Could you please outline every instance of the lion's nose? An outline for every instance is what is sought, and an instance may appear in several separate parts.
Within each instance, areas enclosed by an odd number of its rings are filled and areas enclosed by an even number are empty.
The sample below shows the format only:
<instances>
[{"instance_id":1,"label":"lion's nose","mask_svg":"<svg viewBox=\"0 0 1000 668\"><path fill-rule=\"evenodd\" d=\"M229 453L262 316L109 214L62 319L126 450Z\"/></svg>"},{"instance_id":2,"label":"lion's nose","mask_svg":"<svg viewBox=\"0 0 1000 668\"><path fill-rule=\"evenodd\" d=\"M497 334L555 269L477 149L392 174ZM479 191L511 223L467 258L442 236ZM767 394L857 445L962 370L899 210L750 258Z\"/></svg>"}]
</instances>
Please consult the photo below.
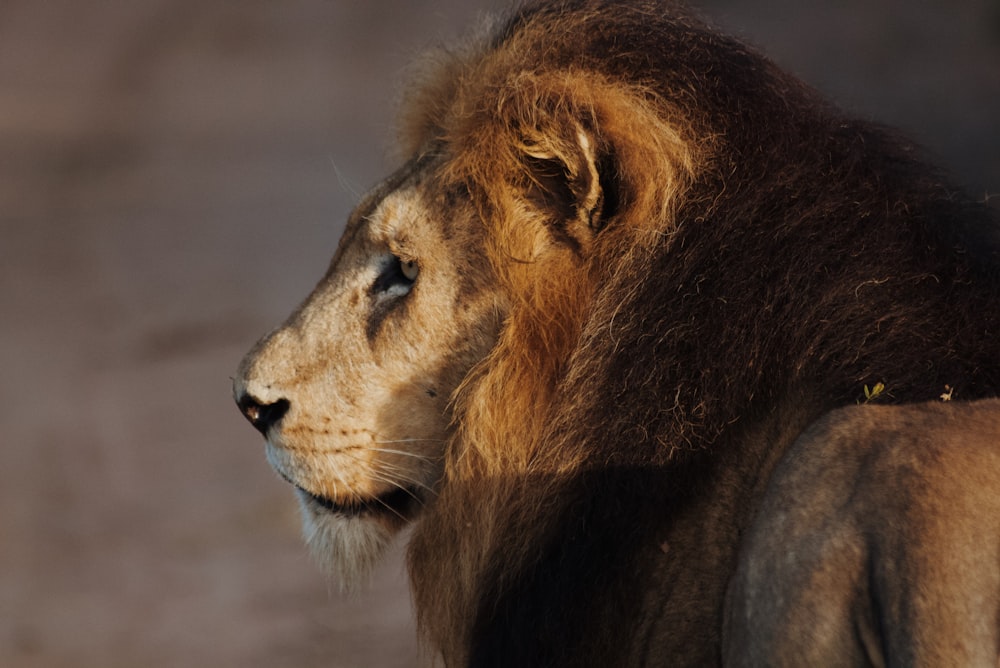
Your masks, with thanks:
<instances>
[{"instance_id":1,"label":"lion's nose","mask_svg":"<svg viewBox=\"0 0 1000 668\"><path fill-rule=\"evenodd\" d=\"M237 397L237 404L240 410L253 426L266 436L268 429L272 427L283 417L290 407L290 402L285 399L280 399L272 403L264 404L260 402L250 394L244 392Z\"/></svg>"}]
</instances>

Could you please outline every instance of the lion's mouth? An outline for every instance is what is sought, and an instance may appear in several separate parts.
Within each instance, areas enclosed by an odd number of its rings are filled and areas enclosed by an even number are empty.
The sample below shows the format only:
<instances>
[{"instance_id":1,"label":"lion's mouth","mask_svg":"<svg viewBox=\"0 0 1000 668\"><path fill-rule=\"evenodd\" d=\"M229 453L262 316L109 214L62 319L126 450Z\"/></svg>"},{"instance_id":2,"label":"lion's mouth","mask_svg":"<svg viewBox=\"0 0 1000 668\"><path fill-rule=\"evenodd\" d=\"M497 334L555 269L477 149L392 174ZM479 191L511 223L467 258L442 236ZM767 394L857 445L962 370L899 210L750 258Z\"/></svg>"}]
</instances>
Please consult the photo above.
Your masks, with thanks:
<instances>
[{"instance_id":1,"label":"lion's mouth","mask_svg":"<svg viewBox=\"0 0 1000 668\"><path fill-rule=\"evenodd\" d=\"M321 511L353 518L365 516L384 515L393 516L399 519L408 519L416 507L420 502L415 492L411 489L400 487L374 497L354 499L346 502L338 501L328 497L315 494L296 485L296 490L311 506Z\"/></svg>"},{"instance_id":2,"label":"lion's mouth","mask_svg":"<svg viewBox=\"0 0 1000 668\"><path fill-rule=\"evenodd\" d=\"M313 492L303 487L279 466L273 466L280 477L293 486L300 497L314 512L333 514L348 518L371 517L382 517L405 521L409 521L418 511L424 500L417 489L403 486L396 486L381 494L367 497L354 495L345 500L339 500Z\"/></svg>"}]
</instances>

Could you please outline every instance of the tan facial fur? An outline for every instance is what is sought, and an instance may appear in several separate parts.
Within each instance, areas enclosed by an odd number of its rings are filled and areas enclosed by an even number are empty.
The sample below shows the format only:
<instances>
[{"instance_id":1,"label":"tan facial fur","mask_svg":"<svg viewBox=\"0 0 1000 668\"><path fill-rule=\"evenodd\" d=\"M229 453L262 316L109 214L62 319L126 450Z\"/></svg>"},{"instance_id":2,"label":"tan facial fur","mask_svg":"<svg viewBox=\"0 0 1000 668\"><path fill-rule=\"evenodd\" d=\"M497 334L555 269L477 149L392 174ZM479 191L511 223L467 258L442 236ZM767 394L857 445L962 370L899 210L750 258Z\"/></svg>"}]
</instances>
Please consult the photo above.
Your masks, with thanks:
<instances>
[{"instance_id":1,"label":"tan facial fur","mask_svg":"<svg viewBox=\"0 0 1000 668\"><path fill-rule=\"evenodd\" d=\"M356 210L329 270L312 294L284 325L259 342L243 361L234 386L245 412L265 434L267 459L281 476L296 486L302 509L305 535L315 553L347 587L359 582L378 559L390 538L410 520L432 493L441 473L443 448L450 431L449 398L474 362L483 356L496 338L493 315L497 310L490 293L473 289L489 271L479 266L482 276L471 276L449 258L469 259L469 249L451 247L433 218L443 213L425 200L418 177L392 187L382 187Z\"/></svg>"}]
</instances>

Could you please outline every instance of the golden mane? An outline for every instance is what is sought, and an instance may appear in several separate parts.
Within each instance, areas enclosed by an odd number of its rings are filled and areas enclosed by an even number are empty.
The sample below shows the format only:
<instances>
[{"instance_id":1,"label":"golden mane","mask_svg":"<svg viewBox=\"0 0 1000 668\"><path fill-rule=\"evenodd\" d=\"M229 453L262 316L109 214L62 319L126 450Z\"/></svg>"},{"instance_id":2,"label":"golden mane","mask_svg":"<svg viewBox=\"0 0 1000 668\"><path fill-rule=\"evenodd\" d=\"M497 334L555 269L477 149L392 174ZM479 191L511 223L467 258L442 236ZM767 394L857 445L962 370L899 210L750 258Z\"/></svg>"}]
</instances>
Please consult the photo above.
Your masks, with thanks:
<instances>
[{"instance_id":1,"label":"golden mane","mask_svg":"<svg viewBox=\"0 0 1000 668\"><path fill-rule=\"evenodd\" d=\"M502 511L512 490L510 480L566 475L584 466L585 454L565 447L553 458L551 432L558 410L553 404L587 321L593 318L595 282L640 263L674 231L676 208L712 148L684 110L643 85L603 76L572 62L554 70L536 68L531 60L554 43L569 41L595 17L575 16L563 21L539 20L544 30L533 31L528 24L500 50L490 50L488 43L469 43L452 52L437 52L423 62L419 92L410 96L402 114L402 144L410 155L445 150L447 159L442 188L454 183L468 189L486 227L487 257L509 303L503 304L508 314L496 348L472 371L454 395L455 434L446 450L445 486L452 501L438 504L442 532L469 524L464 512L473 507L478 517ZM459 532L446 539L461 556L452 563L460 569L429 573L419 545L412 545L411 557L426 566L413 576L433 600L418 610L421 626L449 656L460 656L468 629L445 628L454 619L472 619L480 595L476 582L495 546L488 536ZM573 234L576 253L551 242L552 196L545 176L563 177L576 186L571 194L590 213L602 204L597 162L613 147L616 170L615 226L600 235ZM504 550L529 552L538 532L526 517L521 546L505 541ZM582 229L592 223L578 211L557 211ZM596 316L613 327L614 313ZM475 497L467 503L457 499L467 491Z\"/></svg>"},{"instance_id":2,"label":"golden mane","mask_svg":"<svg viewBox=\"0 0 1000 668\"><path fill-rule=\"evenodd\" d=\"M494 57L463 73L472 83L454 91L449 107L435 97L431 109L437 116L412 112L408 115L425 119L419 125L435 129L420 145L445 144L450 158L444 179L468 186L487 225L487 254L511 309L500 343L456 393L456 412L460 428L449 469L455 475L492 475L527 470L547 421L545 408L578 338L590 308L596 275L608 272L609 258L622 258L658 243L673 230L673 210L695 174L705 149L684 136L689 125L683 115L645 89L599 78L582 71L530 72L522 59ZM544 191L548 185L539 181L539 163L546 163L588 191L573 193L587 210L595 209L601 196L596 167L599 153L613 146L619 170L618 190L628 201L617 203L616 231L573 254L551 244L547 223L554 212L523 194ZM455 77L456 65L445 65L441 77ZM586 246L590 239L578 235L574 241ZM591 221L577 220L584 227Z\"/></svg>"},{"instance_id":3,"label":"golden mane","mask_svg":"<svg viewBox=\"0 0 1000 668\"><path fill-rule=\"evenodd\" d=\"M507 314L496 345L453 394L454 425L439 495L426 509L410 543L409 557L420 628L451 664L462 665L530 633L532 623L587 636L572 647L526 644L504 656L539 659L534 651L568 651L553 663L618 656L622 631L602 625L600 614L575 613L573 578L586 579L595 605L647 620L638 636L682 663L717 655L719 629L708 621L719 613L739 530L777 457L809 422L831 408L851 402L875 371L894 376L899 400L936 396L939 384L917 372L924 359L941 361L941 374L969 376L972 395L1000 386L987 365L967 364L951 348L973 349L971 342L915 340L893 327L893 339L874 340L869 332L901 314L918 324L943 297L925 292L927 276L955 270L911 265L909 240L888 242L899 271L890 290L867 293L857 286L884 285L875 256L866 259L851 246L854 221L889 216L888 227L863 227L865 253L878 253L883 228L905 237L908 222L885 208L881 187L920 207L939 198L934 173L913 158L908 146L847 118L753 51L663 2L566 0L529 4L477 42L435 56L403 115L403 146L409 155L434 155L442 189L459 188L472 200ZM660 578L678 578L669 608L660 607ZM812 281L812 271L827 264L840 273L835 281ZM566 620L552 620L543 610L555 600ZM678 516L647 513L670 506L687 509ZM624 519L614 509L640 508L646 513ZM876 157L859 160L857 144Z\"/></svg>"}]
</instances>

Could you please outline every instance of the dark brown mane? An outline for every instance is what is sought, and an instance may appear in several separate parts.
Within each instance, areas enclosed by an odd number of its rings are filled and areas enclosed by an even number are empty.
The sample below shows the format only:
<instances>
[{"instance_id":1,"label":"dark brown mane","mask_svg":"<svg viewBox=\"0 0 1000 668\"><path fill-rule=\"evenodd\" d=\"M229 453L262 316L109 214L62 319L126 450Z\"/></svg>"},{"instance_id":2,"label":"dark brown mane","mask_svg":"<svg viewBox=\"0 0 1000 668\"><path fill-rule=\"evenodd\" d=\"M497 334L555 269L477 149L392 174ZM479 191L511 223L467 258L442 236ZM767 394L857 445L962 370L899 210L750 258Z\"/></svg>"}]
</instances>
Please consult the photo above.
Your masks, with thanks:
<instances>
[{"instance_id":1,"label":"dark brown mane","mask_svg":"<svg viewBox=\"0 0 1000 668\"><path fill-rule=\"evenodd\" d=\"M995 214L965 197L902 138L846 116L749 48L712 30L671 2L569 0L527 4L483 42L442 61L408 111L404 132L407 150L438 152L444 164L437 176L448 187L462 186L483 214L492 261L512 304L498 348L470 377L456 398L458 431L439 498L428 506L411 542L410 563L421 627L452 665L634 665L648 661L698 665L718 662L723 596L738 541L776 459L806 425L832 408L858 402L867 384L885 383L887 402L934 400L949 386L958 400L995 395L1000 387L1000 236ZM521 257L537 227L550 230L561 252ZM593 139L580 148L575 127Z\"/></svg>"}]
</instances>

